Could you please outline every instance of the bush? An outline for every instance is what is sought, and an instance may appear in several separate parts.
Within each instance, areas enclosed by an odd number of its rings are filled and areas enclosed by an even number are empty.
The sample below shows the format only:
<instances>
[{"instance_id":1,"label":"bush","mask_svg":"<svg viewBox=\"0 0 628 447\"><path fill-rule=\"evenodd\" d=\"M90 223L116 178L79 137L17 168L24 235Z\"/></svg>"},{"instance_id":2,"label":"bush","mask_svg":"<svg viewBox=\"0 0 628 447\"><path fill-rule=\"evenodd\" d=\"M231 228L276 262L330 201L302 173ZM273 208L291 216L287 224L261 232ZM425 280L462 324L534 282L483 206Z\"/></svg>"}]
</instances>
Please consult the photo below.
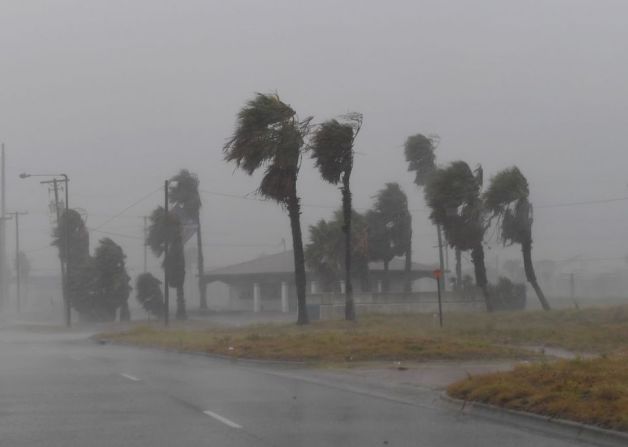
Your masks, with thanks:
<instances>
[{"instance_id":1,"label":"bush","mask_svg":"<svg viewBox=\"0 0 628 447\"><path fill-rule=\"evenodd\" d=\"M489 284L489 292L492 305L494 310L523 310L526 306L526 288L525 284L519 283L514 283L509 279L501 276L498 281L497 285Z\"/></svg>"},{"instance_id":2,"label":"bush","mask_svg":"<svg viewBox=\"0 0 628 447\"><path fill-rule=\"evenodd\" d=\"M161 281L149 273L144 273L139 275L136 282L137 300L147 312L157 317L162 317L164 312L164 300L161 288Z\"/></svg>"}]
</instances>

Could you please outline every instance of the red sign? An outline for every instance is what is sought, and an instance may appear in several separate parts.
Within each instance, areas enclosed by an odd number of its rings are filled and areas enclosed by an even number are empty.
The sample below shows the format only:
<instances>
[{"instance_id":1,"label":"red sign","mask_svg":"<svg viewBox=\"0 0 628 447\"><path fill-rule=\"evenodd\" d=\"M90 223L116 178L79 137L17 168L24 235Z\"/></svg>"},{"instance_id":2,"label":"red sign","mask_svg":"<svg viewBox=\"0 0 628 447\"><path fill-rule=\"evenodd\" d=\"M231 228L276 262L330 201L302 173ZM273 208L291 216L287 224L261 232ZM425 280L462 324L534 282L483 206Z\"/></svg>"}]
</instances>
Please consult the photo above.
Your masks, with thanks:
<instances>
[{"instance_id":1,"label":"red sign","mask_svg":"<svg viewBox=\"0 0 628 447\"><path fill-rule=\"evenodd\" d=\"M442 271L439 269L437 269L433 271L433 275L436 279L440 279L442 275Z\"/></svg>"}]
</instances>

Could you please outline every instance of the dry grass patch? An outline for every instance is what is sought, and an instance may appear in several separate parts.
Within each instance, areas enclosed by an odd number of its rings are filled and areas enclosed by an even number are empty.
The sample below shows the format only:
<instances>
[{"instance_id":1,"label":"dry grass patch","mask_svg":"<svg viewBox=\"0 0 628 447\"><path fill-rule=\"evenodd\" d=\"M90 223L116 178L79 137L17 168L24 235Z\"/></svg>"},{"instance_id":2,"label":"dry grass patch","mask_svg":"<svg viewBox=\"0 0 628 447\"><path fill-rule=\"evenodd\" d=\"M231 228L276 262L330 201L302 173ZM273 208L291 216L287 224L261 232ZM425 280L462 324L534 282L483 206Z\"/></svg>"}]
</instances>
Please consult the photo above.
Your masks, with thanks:
<instances>
[{"instance_id":1,"label":"dry grass patch","mask_svg":"<svg viewBox=\"0 0 628 447\"><path fill-rule=\"evenodd\" d=\"M148 326L140 326L125 332L102 334L100 338L149 346L155 346L187 351L204 352L240 358L313 362L396 361L421 361L435 359L521 358L528 358L534 355L524 350L503 346L497 346L482 340L453 338L442 334L420 334L401 330L389 322L385 324L369 321L356 323L336 322L323 322L304 327L297 327L293 325L260 325L241 328L215 328L199 330L175 329L164 329Z\"/></svg>"},{"instance_id":2,"label":"dry grass patch","mask_svg":"<svg viewBox=\"0 0 628 447\"><path fill-rule=\"evenodd\" d=\"M241 327L205 327L206 323L197 321L175 324L173 328L163 329L158 324L138 326L127 331L104 334L104 338L144 345L165 347L186 351L198 351L235 357L277 360L322 362L367 361L387 360L404 361L489 359L528 358L534 356L525 349L526 344L561 347L575 351L608 353L628 347L628 306L615 308L487 314L448 314L445 318L445 329L436 327L432 315L367 315L356 322L334 321L317 322L301 327L291 324L272 324Z\"/></svg>"},{"instance_id":3,"label":"dry grass patch","mask_svg":"<svg viewBox=\"0 0 628 447\"><path fill-rule=\"evenodd\" d=\"M473 377L452 385L447 389L450 395L460 399L477 401L511 409L535 413L555 418L561 418L618 430L628 431L628 355L623 354L586 360L580 359L518 366L512 371Z\"/></svg>"}]
</instances>

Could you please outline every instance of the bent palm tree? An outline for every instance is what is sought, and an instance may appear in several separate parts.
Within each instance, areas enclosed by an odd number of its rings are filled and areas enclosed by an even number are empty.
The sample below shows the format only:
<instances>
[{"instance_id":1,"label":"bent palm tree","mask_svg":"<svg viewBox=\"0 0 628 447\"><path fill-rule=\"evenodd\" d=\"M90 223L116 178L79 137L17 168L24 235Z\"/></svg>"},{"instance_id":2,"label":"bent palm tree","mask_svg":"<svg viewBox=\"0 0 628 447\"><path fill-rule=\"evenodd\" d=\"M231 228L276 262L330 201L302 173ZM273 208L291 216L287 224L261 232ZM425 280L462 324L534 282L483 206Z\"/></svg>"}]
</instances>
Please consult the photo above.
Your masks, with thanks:
<instances>
[{"instance_id":1,"label":"bent palm tree","mask_svg":"<svg viewBox=\"0 0 628 447\"><path fill-rule=\"evenodd\" d=\"M484 198L487 209L492 213L492 217L497 218L500 226L502 240L506 244L512 244L516 243L521 245L525 272L527 281L531 284L544 310L550 310L550 306L537 280L532 261L532 238L533 208L529 200L529 189L527 179L516 166L499 172L491 179L489 187L485 193Z\"/></svg>"},{"instance_id":2,"label":"bent palm tree","mask_svg":"<svg viewBox=\"0 0 628 447\"><path fill-rule=\"evenodd\" d=\"M415 174L415 184L419 187L424 187L436 169L436 158L435 151L439 142L439 136L426 136L422 134L416 134L407 138L404 147L405 158L408 164L408 171L413 171ZM459 249L456 249L456 284L458 289L460 287L461 277L461 253ZM439 254L441 269L443 268L443 258L442 247L439 245ZM440 224L436 223L436 227L438 237L440 242L442 233Z\"/></svg>"},{"instance_id":3,"label":"bent palm tree","mask_svg":"<svg viewBox=\"0 0 628 447\"><path fill-rule=\"evenodd\" d=\"M160 206L154 210L150 217L151 222L148 233L147 244L156 256L158 257L165 253L166 244L168 248L167 253L162 263L163 268L166 270L168 285L176 289L177 295L176 308L176 318L182 320L187 318L184 293L185 267L185 262L181 232L181 225L178 219L172 214L166 215L164 208Z\"/></svg>"},{"instance_id":4,"label":"bent palm tree","mask_svg":"<svg viewBox=\"0 0 628 447\"><path fill-rule=\"evenodd\" d=\"M352 197L350 187L350 178L353 166L354 141L361 128L363 117L358 113L353 113L344 116L345 122L340 122L335 119L324 122L314 134L311 147L314 160L324 180L334 185L342 181L341 191L342 195L343 224L342 228L345 240L345 320L355 321L355 311L353 297L353 290L351 274L352 270L351 264L352 258L352 225L351 221L352 213Z\"/></svg>"},{"instance_id":5,"label":"bent palm tree","mask_svg":"<svg viewBox=\"0 0 628 447\"><path fill-rule=\"evenodd\" d=\"M202 203L199 192L199 180L197 176L186 169L182 169L178 174L171 178L169 193L169 199L172 204L181 206L187 216L191 218L196 226L198 283L199 290L200 310L208 310L206 293L207 289L205 281L203 280L204 270L204 259L202 241L202 234L200 220L200 210Z\"/></svg>"},{"instance_id":6,"label":"bent palm tree","mask_svg":"<svg viewBox=\"0 0 628 447\"><path fill-rule=\"evenodd\" d=\"M489 292L484 256L483 241L486 228L484 207L480 195L480 191L482 184L482 172L480 168L474 173L465 161L455 161L445 168L437 169L431 176L425 188L425 196L427 204L432 210L430 217L434 223L441 225L444 230L447 240L451 246L462 251L471 250L471 254L477 286L481 288L486 302L486 307L489 312L493 310Z\"/></svg>"},{"instance_id":7,"label":"bent palm tree","mask_svg":"<svg viewBox=\"0 0 628 447\"><path fill-rule=\"evenodd\" d=\"M264 166L265 170L258 192L262 196L273 200L286 207L290 219L293 243L298 312L297 324L308 324L308 319L306 306L305 289L306 282L304 254L300 221L301 207L296 185L305 138L308 132L311 118L301 121L297 118L296 113L290 106L282 102L276 94L258 94L238 112L236 131L224 147L225 161L232 161L250 175Z\"/></svg>"}]
</instances>

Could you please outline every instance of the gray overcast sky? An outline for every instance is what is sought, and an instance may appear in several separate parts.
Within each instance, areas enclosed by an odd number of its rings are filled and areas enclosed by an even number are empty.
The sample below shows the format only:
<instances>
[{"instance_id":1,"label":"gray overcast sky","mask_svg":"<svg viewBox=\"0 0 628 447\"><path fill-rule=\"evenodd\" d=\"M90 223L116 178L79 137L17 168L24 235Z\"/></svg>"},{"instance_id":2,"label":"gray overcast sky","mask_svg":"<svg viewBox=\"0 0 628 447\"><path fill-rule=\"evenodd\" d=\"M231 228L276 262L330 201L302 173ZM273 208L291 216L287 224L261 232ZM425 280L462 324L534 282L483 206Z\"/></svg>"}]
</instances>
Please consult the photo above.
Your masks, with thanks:
<instances>
[{"instance_id":1,"label":"gray overcast sky","mask_svg":"<svg viewBox=\"0 0 628 447\"><path fill-rule=\"evenodd\" d=\"M368 207L372 195L388 181L398 181L409 195L412 208L424 208L423 199L406 170L401 148L406 136L418 132L440 134L439 162L461 159L484 165L486 175L516 163L529 178L536 210L535 258L563 259L578 254L596 257L621 257L627 254L628 201L594 206L540 208L546 204L628 196L627 158L628 80L628 2L619 0L457 1L301 1L27 0L1 0L0 13L0 139L8 145L9 207L31 211L24 220L24 249L35 250L49 245L50 226L46 216L47 192L35 179L17 180L19 172L67 172L71 177L71 204L88 210L90 227L98 227L111 216L157 188L181 167L198 173L204 190L240 195L254 191L260 177L250 178L222 162L221 146L232 131L236 112L255 91L276 91L303 116L314 115L318 121L352 110L363 112L365 123L359 138L354 178L355 206ZM203 218L207 244L269 245L265 247L208 247L207 265L215 266L278 250L281 237L290 238L288 219L277 205L205 194ZM300 189L304 204L334 206L339 203L339 192L321 181L308 160L303 167ZM101 229L141 238L141 217L162 200L156 193ZM433 232L424 212L416 212L414 226L416 259L433 262ZM125 246L136 273L141 259L141 239L112 237ZM50 248L31 253L37 268L55 268L55 251ZM303 217L304 227L330 214L329 208L305 207ZM100 235L92 232L92 247Z\"/></svg>"}]
</instances>

